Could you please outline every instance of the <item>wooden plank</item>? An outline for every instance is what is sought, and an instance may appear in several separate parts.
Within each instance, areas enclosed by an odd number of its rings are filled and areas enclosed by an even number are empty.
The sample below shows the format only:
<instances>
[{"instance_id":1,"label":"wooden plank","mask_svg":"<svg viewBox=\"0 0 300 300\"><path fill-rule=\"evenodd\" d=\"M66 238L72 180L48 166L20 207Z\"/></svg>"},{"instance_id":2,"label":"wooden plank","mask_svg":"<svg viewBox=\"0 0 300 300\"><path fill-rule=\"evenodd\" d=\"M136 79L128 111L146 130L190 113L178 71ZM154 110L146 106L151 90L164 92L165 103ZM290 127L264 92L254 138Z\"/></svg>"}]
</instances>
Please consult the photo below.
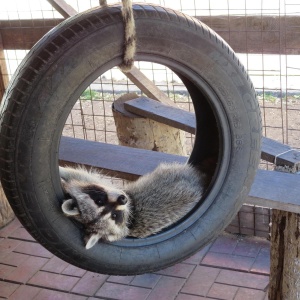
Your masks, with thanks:
<instances>
[{"instance_id":1,"label":"wooden plank","mask_svg":"<svg viewBox=\"0 0 300 300\"><path fill-rule=\"evenodd\" d=\"M126 110L132 113L157 121L185 131L190 133L195 134L196 126L196 121L195 114L190 112L185 111L176 107L171 107L145 97L141 97L136 99L130 100L124 103L124 106Z\"/></svg>"},{"instance_id":2,"label":"wooden plank","mask_svg":"<svg viewBox=\"0 0 300 300\"><path fill-rule=\"evenodd\" d=\"M0 21L0 33L3 37L3 43L4 49L11 49L15 50L22 49L31 49L34 44L50 30L57 25L65 19L33 19L31 20L18 20ZM63 0L46 0L65 18L76 15L78 12L72 7Z\"/></svg>"},{"instance_id":3,"label":"wooden plank","mask_svg":"<svg viewBox=\"0 0 300 300\"><path fill-rule=\"evenodd\" d=\"M171 101L167 95L163 92L150 80L137 68L134 65L133 68L128 72L122 72L145 94L152 99L159 101L170 106L174 107L176 106L173 101Z\"/></svg>"},{"instance_id":4,"label":"wooden plank","mask_svg":"<svg viewBox=\"0 0 300 300\"><path fill-rule=\"evenodd\" d=\"M183 163L187 161L187 157L185 157L153 151L127 147L78 139L66 137L62 137L60 145L60 151L59 158L63 164L82 164L88 166L93 166L104 170L106 174L119 177L125 179L132 180L148 172L153 171L160 162L171 162L175 161Z\"/></svg>"},{"instance_id":5,"label":"wooden plank","mask_svg":"<svg viewBox=\"0 0 300 300\"><path fill-rule=\"evenodd\" d=\"M136 99L128 101L124 104L125 109L131 112L169 125L188 132L194 134L196 129L196 120L194 114L181 109L168 106L145 97L141 97ZM280 143L269 138L263 137L262 142L261 158L269 162L275 163L275 158L277 165L284 165L295 166L300 165L300 152L295 150L291 151L290 146Z\"/></svg>"},{"instance_id":6,"label":"wooden plank","mask_svg":"<svg viewBox=\"0 0 300 300\"><path fill-rule=\"evenodd\" d=\"M62 137L60 145L59 158L62 164L72 165L77 164L85 165L89 167L93 166L100 169L103 169L106 174L129 180L133 180L155 169L158 164L162 162L178 162L182 163L186 162L187 157L185 157L158 152L108 144L67 137ZM252 186L246 203L300 213L300 176L298 175L280 172L262 170L258 170L256 177Z\"/></svg>"},{"instance_id":7,"label":"wooden plank","mask_svg":"<svg viewBox=\"0 0 300 300\"><path fill-rule=\"evenodd\" d=\"M234 16L222 15L220 16L198 16L196 17L216 31L233 49L236 53L293 54L300 54L300 34L299 30L300 24L300 16ZM20 26L18 31L8 31L4 39L4 49L30 49L40 38L42 29L44 33L53 27L49 28L37 29L37 33L34 32L35 25L20 29L24 26ZM0 21L0 30L9 30L11 21ZM63 6L64 16L69 16L73 15L75 10ZM13 48L15 38L18 41L22 41L22 44L16 42L17 48ZM53 19L52 21L60 22L64 19ZM17 22L23 23L25 20L17 20ZM9 33L13 33L9 41ZM60 1L49 0L52 2L62 2ZM34 23L36 20L27 20ZM25 48L20 48L21 44Z\"/></svg>"},{"instance_id":8,"label":"wooden plank","mask_svg":"<svg viewBox=\"0 0 300 300\"><path fill-rule=\"evenodd\" d=\"M268 207L276 209L298 213L300 213L300 176L298 175L288 173L272 171L262 170L258 170L255 180L252 186L246 203L256 205Z\"/></svg>"},{"instance_id":9,"label":"wooden plank","mask_svg":"<svg viewBox=\"0 0 300 300\"><path fill-rule=\"evenodd\" d=\"M263 149L262 153L261 158L269 162L270 162L274 163L276 157L286 152L287 151L291 150L291 147L289 146L276 141L269 138L264 137L262 140L262 149Z\"/></svg>"},{"instance_id":10,"label":"wooden plank","mask_svg":"<svg viewBox=\"0 0 300 300\"><path fill-rule=\"evenodd\" d=\"M7 50L12 50L31 49L34 44L41 38L50 30L61 22L64 19L35 19L33 20L4 20L0 21L0 33L2 37L3 44L3 48Z\"/></svg>"},{"instance_id":11,"label":"wooden plank","mask_svg":"<svg viewBox=\"0 0 300 300\"><path fill-rule=\"evenodd\" d=\"M286 15L282 16L254 15L241 16L231 15L224 15L222 16L197 16L197 18L214 30L238 53L253 53L276 54L300 54L300 34L299 30L300 24L300 16L290 16Z\"/></svg>"},{"instance_id":12,"label":"wooden plank","mask_svg":"<svg viewBox=\"0 0 300 300\"><path fill-rule=\"evenodd\" d=\"M276 158L276 166L288 166L292 168L296 171L296 170L300 170L300 151L292 149L280 155Z\"/></svg>"},{"instance_id":13,"label":"wooden plank","mask_svg":"<svg viewBox=\"0 0 300 300\"><path fill-rule=\"evenodd\" d=\"M47 0L63 17L68 18L68 17L76 15L78 13L73 7L68 4L63 0Z\"/></svg>"}]
</instances>

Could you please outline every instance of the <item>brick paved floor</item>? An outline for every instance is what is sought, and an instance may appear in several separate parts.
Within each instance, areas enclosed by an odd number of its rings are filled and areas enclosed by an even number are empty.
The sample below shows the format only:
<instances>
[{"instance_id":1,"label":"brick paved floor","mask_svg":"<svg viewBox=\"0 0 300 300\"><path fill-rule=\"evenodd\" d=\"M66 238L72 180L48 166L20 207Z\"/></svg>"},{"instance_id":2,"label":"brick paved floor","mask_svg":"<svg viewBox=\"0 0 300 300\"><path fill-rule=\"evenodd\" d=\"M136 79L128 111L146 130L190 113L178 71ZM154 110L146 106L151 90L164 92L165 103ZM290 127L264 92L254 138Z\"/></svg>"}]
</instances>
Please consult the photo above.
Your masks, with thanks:
<instances>
[{"instance_id":1,"label":"brick paved floor","mask_svg":"<svg viewBox=\"0 0 300 300\"><path fill-rule=\"evenodd\" d=\"M267 288L269 280L269 253L270 247L269 242L263 239L252 237L243 237L227 234L221 235L215 242L201 250L196 254L183 262L155 273L133 276L110 276L89 272L73 266L54 256L34 240L20 224L18 220L15 220L0 231L0 298L9 299L42 299L64 299L76 300L87 299L129 299L166 300L170 299L185 300L215 299L254 300L267 299Z\"/></svg>"}]
</instances>

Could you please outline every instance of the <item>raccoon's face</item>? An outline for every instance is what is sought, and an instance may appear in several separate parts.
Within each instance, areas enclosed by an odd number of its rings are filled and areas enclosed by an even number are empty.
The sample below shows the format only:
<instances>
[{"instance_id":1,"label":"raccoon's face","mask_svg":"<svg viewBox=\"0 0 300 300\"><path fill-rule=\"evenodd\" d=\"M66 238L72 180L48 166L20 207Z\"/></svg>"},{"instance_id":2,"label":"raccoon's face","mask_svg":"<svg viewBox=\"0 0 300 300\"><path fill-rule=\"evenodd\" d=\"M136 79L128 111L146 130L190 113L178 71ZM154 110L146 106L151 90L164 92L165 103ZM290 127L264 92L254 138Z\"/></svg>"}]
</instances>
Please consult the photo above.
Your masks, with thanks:
<instances>
[{"instance_id":1,"label":"raccoon's face","mask_svg":"<svg viewBox=\"0 0 300 300\"><path fill-rule=\"evenodd\" d=\"M83 183L79 181L73 180L63 184L63 188L69 199L62 204L62 209L66 216L73 218L83 224L85 228L85 235L86 248L88 249L92 247L101 239L109 241L113 241L121 239L128 235L128 221L130 212L129 209L128 196L122 191L109 186L109 187L93 183Z\"/></svg>"}]
</instances>

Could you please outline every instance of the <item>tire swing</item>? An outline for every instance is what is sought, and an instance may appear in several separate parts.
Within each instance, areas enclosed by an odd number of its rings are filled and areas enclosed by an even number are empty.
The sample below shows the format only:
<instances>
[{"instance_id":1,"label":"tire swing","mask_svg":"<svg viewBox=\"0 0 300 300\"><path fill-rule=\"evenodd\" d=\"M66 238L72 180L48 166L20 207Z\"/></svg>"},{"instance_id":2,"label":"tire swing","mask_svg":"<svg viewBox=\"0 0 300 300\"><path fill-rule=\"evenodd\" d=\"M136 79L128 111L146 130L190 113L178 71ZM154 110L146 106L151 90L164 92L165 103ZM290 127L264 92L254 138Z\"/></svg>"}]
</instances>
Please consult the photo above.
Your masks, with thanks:
<instances>
[{"instance_id":1,"label":"tire swing","mask_svg":"<svg viewBox=\"0 0 300 300\"><path fill-rule=\"evenodd\" d=\"M261 127L260 112L252 84L244 69L230 47L213 31L197 20L176 11L153 5L133 5L136 26L137 46L135 60L154 62L167 66L180 77L191 95L197 120L195 144L188 162L198 167L207 156L217 155L217 163L210 185L202 202L183 220L161 233L142 239L127 238L113 243L100 243L89 250L85 249L80 228L62 214L61 205L63 198L58 169L58 152L61 134L68 115L76 101L89 84L106 71L123 63L123 24L120 5L96 8L67 19L43 37L31 50L21 64L11 81L1 106L0 164L2 185L14 211L22 223L35 239L55 255L74 265L95 272L119 275L129 275L150 272L167 267L192 255L216 237L234 217L248 193L260 158Z\"/></svg>"}]
</instances>

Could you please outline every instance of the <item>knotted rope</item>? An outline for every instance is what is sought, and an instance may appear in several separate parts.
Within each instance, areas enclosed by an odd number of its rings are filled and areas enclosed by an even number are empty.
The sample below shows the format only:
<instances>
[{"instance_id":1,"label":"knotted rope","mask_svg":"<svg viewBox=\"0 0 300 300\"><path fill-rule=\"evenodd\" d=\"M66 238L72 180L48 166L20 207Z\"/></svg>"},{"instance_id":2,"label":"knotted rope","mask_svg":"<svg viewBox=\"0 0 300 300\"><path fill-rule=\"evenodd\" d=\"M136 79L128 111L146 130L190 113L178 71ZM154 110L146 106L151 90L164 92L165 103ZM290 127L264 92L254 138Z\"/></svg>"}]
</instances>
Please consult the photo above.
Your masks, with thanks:
<instances>
[{"instance_id":1,"label":"knotted rope","mask_svg":"<svg viewBox=\"0 0 300 300\"><path fill-rule=\"evenodd\" d=\"M123 63L119 66L122 71L125 72L129 72L131 69L134 63L134 58L136 50L136 35L135 24L132 6L132 0L122 0L122 15L124 23L124 48ZM100 6L105 7L103 6L107 6L107 1L105 0L99 0Z\"/></svg>"}]
</instances>

